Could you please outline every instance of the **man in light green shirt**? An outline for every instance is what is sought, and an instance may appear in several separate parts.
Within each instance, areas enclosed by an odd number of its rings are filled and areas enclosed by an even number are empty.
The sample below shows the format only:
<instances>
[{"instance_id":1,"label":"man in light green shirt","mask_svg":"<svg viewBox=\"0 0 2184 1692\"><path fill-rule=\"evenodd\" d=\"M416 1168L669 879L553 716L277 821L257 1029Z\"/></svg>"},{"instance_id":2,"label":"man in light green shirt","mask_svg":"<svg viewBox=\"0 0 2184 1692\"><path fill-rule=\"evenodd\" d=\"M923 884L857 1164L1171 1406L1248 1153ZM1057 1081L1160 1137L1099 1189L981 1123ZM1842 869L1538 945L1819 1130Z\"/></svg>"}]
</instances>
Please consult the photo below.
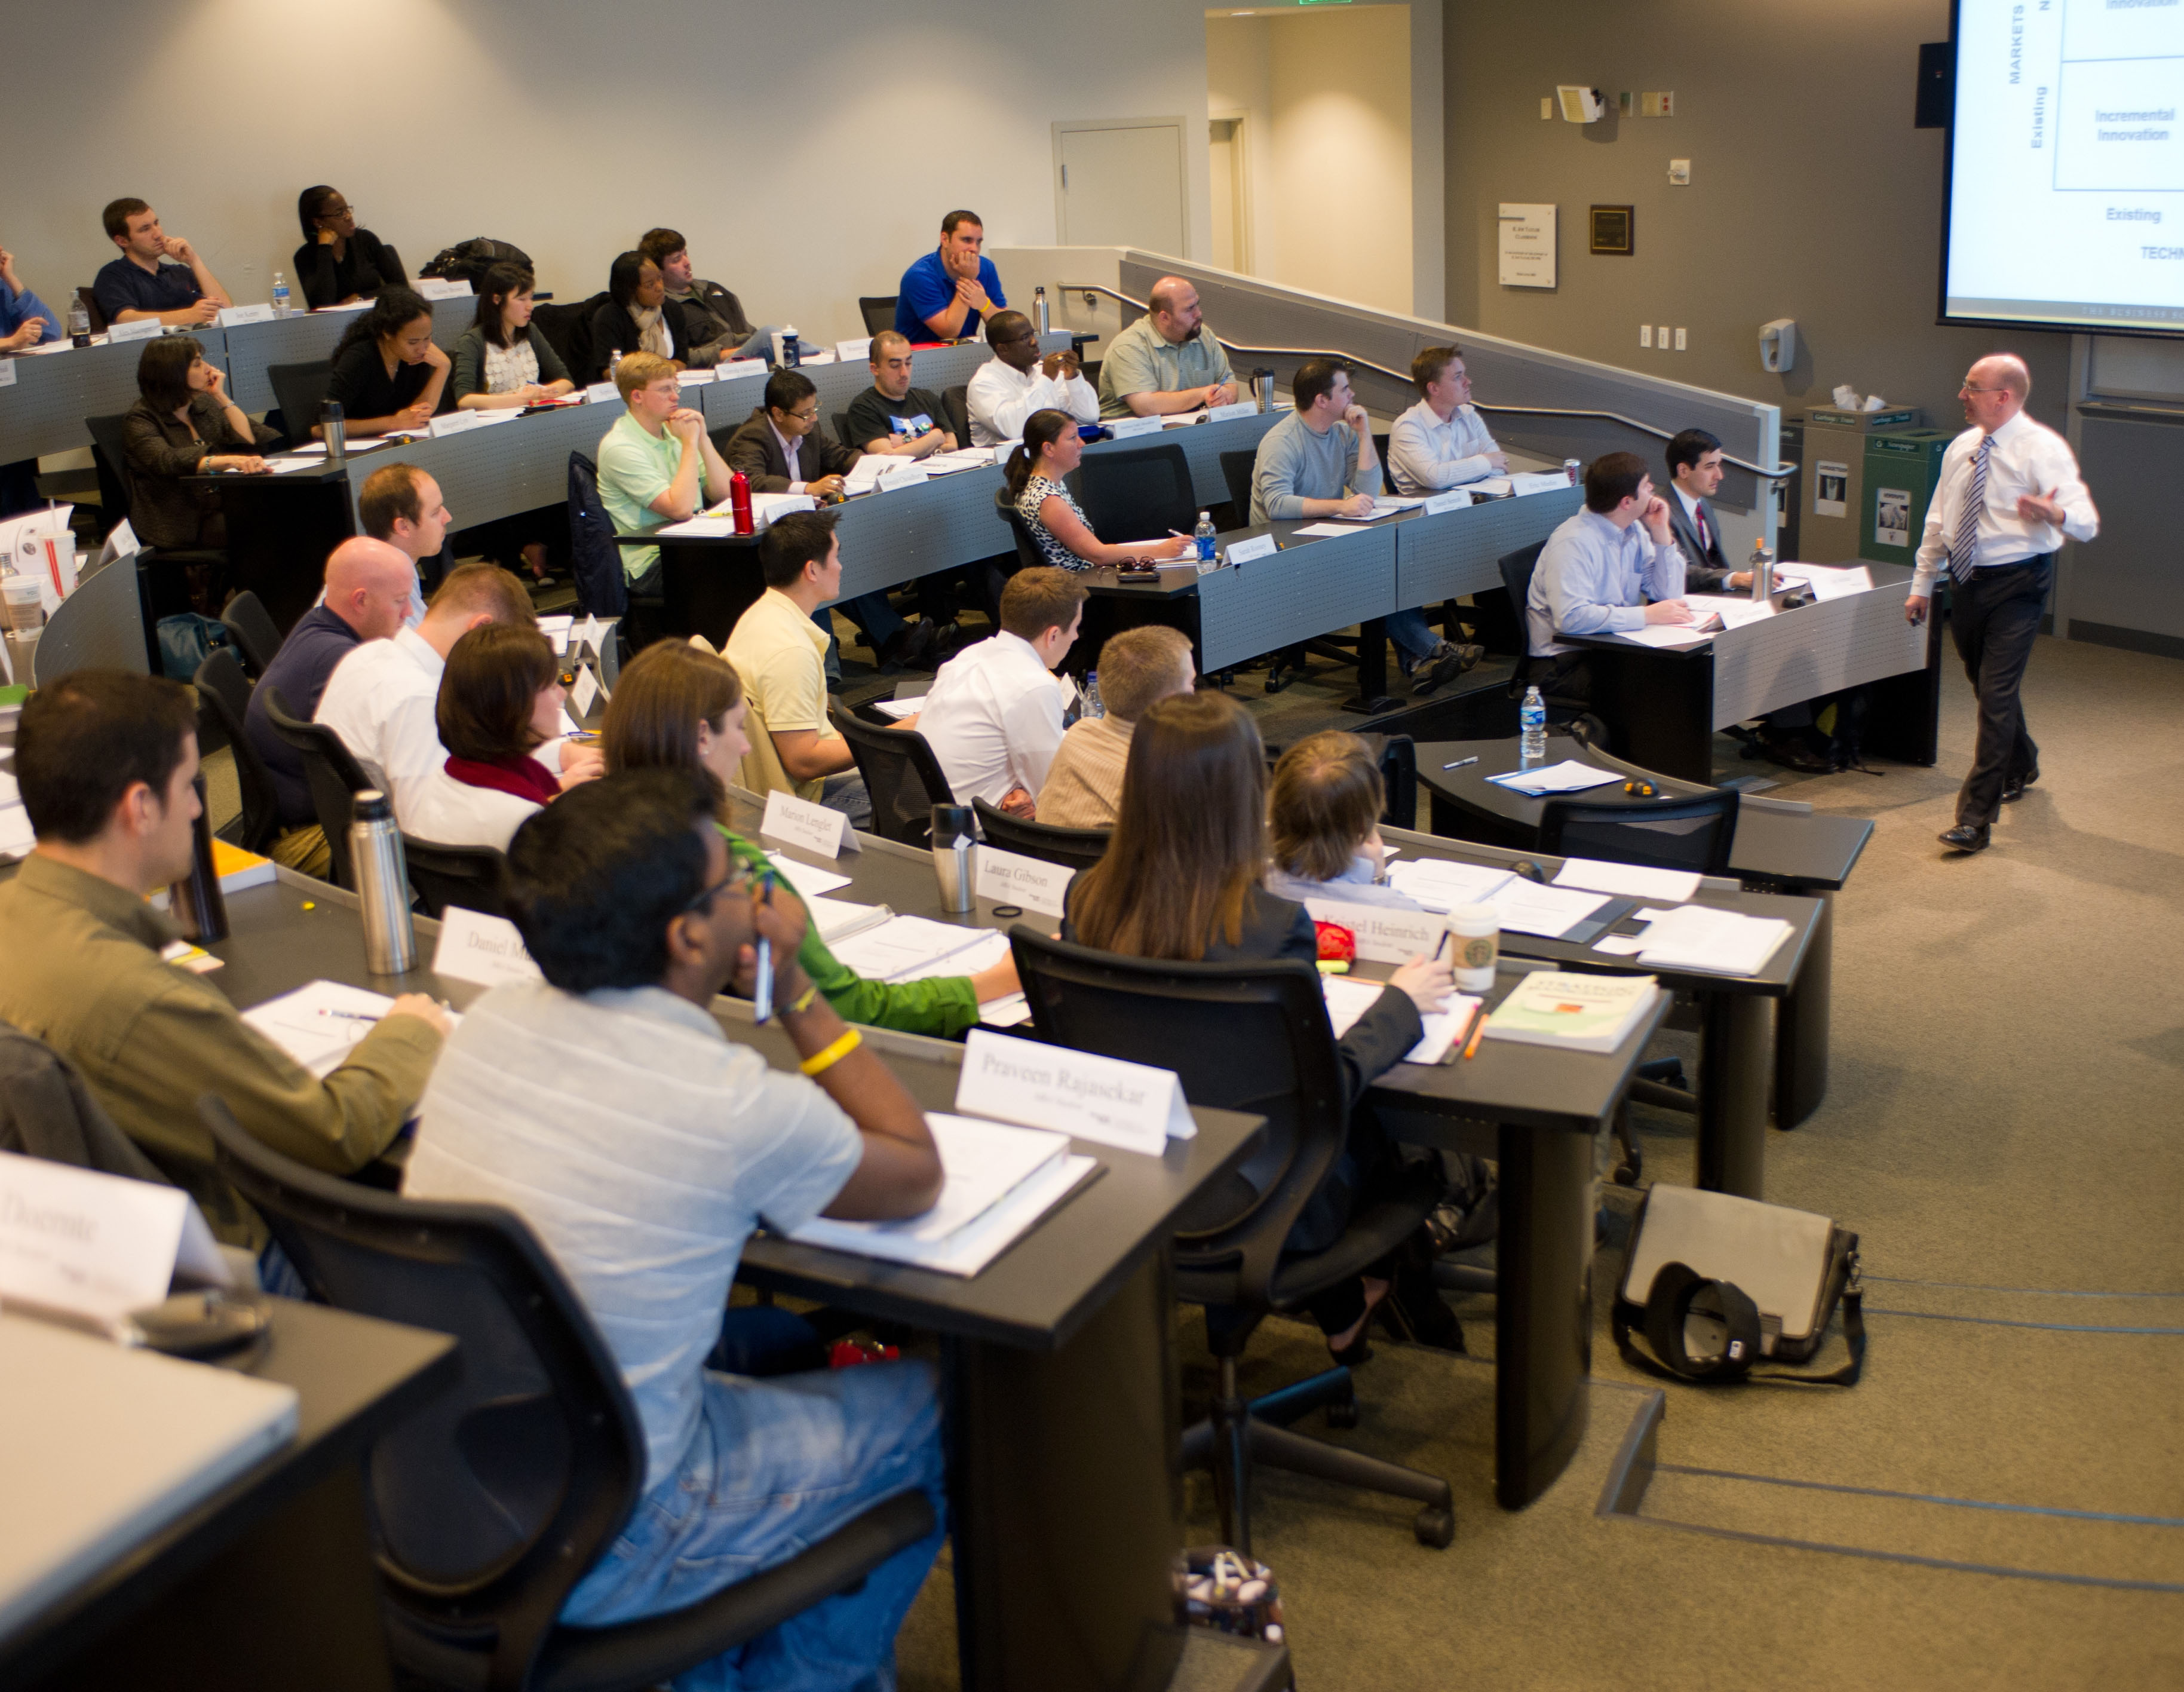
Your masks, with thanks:
<instances>
[{"instance_id":1,"label":"man in light green shirt","mask_svg":"<svg viewBox=\"0 0 2184 1692\"><path fill-rule=\"evenodd\" d=\"M627 354L616 366L615 381L627 409L600 442L596 461L601 504L618 533L632 533L658 522L686 520L701 509L704 496L725 497L731 473L706 432L701 411L681 406L676 366L655 354ZM660 554L656 546L621 548L624 571L632 592L656 592Z\"/></svg>"},{"instance_id":2,"label":"man in light green shirt","mask_svg":"<svg viewBox=\"0 0 2184 1692\"><path fill-rule=\"evenodd\" d=\"M1182 413L1234 402L1238 390L1226 352L1204 323L1197 290L1186 280L1170 276L1156 282L1148 294L1149 311L1117 334L1101 363L1100 392L1101 419Z\"/></svg>"}]
</instances>

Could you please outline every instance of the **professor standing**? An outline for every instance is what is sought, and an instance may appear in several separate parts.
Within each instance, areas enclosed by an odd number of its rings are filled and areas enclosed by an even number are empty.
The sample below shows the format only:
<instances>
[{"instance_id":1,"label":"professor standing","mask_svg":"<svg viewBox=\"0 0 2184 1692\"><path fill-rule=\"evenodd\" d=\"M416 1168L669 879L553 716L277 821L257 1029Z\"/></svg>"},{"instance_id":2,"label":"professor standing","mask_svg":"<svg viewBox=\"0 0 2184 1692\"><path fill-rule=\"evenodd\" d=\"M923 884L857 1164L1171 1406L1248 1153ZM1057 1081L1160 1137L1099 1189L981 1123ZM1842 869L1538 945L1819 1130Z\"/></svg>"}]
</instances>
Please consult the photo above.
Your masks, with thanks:
<instances>
[{"instance_id":1,"label":"professor standing","mask_svg":"<svg viewBox=\"0 0 2184 1692\"><path fill-rule=\"evenodd\" d=\"M1955 824L1938 836L1942 845L1964 854L1985 850L2000 804L2015 801L2039 776L2036 746L2025 730L2020 690L2052 582L2055 554L2064 536L2088 542L2098 533L2098 517L2070 448L2062 437L2024 414L2031 377L2022 359L1999 353L1975 362L1958 393L1970 427L1947 447L1919 548L1905 616L1914 624L1924 622L1936 573L1946 567L1954 582L1950 620L1953 637L1975 690L1979 715L1974 762L1958 796Z\"/></svg>"}]
</instances>

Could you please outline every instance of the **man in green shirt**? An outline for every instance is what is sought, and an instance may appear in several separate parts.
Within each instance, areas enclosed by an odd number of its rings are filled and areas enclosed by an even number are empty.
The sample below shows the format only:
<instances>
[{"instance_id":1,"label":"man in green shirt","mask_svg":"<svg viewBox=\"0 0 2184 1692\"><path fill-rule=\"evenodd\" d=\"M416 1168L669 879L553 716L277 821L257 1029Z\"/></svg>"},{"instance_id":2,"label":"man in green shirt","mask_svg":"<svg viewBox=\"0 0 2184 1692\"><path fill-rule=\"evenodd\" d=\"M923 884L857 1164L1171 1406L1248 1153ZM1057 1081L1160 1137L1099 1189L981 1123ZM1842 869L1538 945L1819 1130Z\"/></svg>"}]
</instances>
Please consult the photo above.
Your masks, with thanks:
<instances>
[{"instance_id":1,"label":"man in green shirt","mask_svg":"<svg viewBox=\"0 0 2184 1692\"><path fill-rule=\"evenodd\" d=\"M1197 290L1185 279L1169 276L1156 282L1148 295L1149 311L1117 334L1101 363L1100 387L1100 416L1104 419L1188 412L1234 402L1238 390L1226 352L1204 323Z\"/></svg>"},{"instance_id":2,"label":"man in green shirt","mask_svg":"<svg viewBox=\"0 0 2184 1692\"><path fill-rule=\"evenodd\" d=\"M116 671L81 670L37 692L22 710L15 771L38 845L0 892L0 1018L70 1058L117 1125L176 1183L190 1192L221 1239L257 1249L267 1238L263 1221L217 1171L212 1141L196 1114L201 1094L221 1097L243 1128L275 1149L322 1171L348 1174L383 1153L415 1106L448 1027L444 1012L427 996L406 993L326 1079L319 1080L246 1023L212 981L161 958L176 932L146 896L192 871L192 826L200 810L194 710L187 690L171 681Z\"/></svg>"},{"instance_id":3,"label":"man in green shirt","mask_svg":"<svg viewBox=\"0 0 2184 1692\"><path fill-rule=\"evenodd\" d=\"M619 534L632 533L659 521L679 522L696 515L706 494L716 500L727 495L730 472L706 432L702 412L681 405L676 366L655 354L627 354L615 367L615 382L627 409L600 442L596 462L602 506ZM631 592L656 592L660 554L656 546L621 548L623 566Z\"/></svg>"}]
</instances>

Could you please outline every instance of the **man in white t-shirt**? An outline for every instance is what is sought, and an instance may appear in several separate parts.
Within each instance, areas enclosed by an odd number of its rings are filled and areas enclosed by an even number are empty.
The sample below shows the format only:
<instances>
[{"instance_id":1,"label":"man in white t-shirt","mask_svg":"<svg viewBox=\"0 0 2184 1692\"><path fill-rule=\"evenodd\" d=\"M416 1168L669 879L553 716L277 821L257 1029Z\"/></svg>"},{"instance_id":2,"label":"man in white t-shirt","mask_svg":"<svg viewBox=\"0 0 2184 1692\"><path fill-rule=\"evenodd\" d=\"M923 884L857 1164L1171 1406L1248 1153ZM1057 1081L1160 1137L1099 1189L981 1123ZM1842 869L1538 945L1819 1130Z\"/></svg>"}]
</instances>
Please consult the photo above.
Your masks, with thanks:
<instances>
[{"instance_id":1,"label":"man in white t-shirt","mask_svg":"<svg viewBox=\"0 0 2184 1692\"><path fill-rule=\"evenodd\" d=\"M959 805L981 798L1014 816L1034 818L1036 799L1064 734L1065 701L1053 673L1077 638L1089 589L1073 573L1040 566L1020 570L1006 585L1000 601L1000 629L994 636L972 645L942 667L914 724L932 747Z\"/></svg>"}]
</instances>

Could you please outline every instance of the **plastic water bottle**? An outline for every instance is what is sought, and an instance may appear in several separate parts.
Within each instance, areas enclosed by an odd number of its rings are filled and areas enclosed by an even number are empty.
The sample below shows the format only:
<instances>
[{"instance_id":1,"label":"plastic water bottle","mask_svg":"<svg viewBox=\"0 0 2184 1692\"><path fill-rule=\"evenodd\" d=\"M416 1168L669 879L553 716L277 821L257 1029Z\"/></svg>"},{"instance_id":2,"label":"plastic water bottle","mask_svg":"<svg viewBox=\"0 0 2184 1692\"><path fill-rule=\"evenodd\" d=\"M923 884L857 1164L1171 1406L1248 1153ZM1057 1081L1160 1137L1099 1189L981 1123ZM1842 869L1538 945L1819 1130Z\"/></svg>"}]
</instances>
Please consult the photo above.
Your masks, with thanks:
<instances>
[{"instance_id":1,"label":"plastic water bottle","mask_svg":"<svg viewBox=\"0 0 2184 1692\"><path fill-rule=\"evenodd\" d=\"M68 328L71 346L82 349L91 344L92 336L91 321L87 306L80 295L72 296L67 316Z\"/></svg>"},{"instance_id":2,"label":"plastic water bottle","mask_svg":"<svg viewBox=\"0 0 2184 1692\"><path fill-rule=\"evenodd\" d=\"M1536 768L1544 762L1546 751L1546 712L1544 701L1536 686L1528 687L1520 707L1520 754L1523 768Z\"/></svg>"},{"instance_id":3,"label":"plastic water bottle","mask_svg":"<svg viewBox=\"0 0 2184 1692\"><path fill-rule=\"evenodd\" d=\"M1105 712L1095 672L1087 671L1083 692L1082 716L1087 718L1103 718Z\"/></svg>"},{"instance_id":4,"label":"plastic water bottle","mask_svg":"<svg viewBox=\"0 0 2184 1692\"><path fill-rule=\"evenodd\" d=\"M1217 540L1217 532L1210 519L1209 512L1202 510L1199 514L1194 533L1197 560L1202 565L1213 563L1216 557Z\"/></svg>"},{"instance_id":5,"label":"plastic water bottle","mask_svg":"<svg viewBox=\"0 0 2184 1692\"><path fill-rule=\"evenodd\" d=\"M285 318L291 314L292 305L291 292L283 273L276 270L272 276L271 300L276 318Z\"/></svg>"},{"instance_id":6,"label":"plastic water bottle","mask_svg":"<svg viewBox=\"0 0 2184 1692\"><path fill-rule=\"evenodd\" d=\"M606 372L605 380L614 381L616 370L622 358L623 353L620 349L611 349Z\"/></svg>"}]
</instances>

